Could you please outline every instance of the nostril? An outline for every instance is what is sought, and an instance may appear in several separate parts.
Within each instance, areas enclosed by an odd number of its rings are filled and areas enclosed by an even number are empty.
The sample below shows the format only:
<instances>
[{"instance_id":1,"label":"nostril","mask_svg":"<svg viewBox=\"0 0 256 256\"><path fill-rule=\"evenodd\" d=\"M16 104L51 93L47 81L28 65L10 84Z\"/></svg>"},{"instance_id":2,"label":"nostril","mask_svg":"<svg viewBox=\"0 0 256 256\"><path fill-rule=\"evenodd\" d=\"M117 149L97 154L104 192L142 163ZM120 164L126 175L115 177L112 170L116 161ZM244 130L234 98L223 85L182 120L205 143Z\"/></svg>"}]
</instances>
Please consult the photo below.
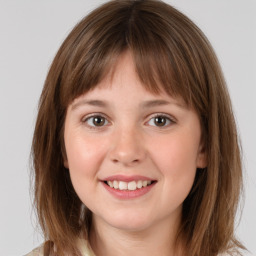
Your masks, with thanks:
<instances>
[{"instance_id":1,"label":"nostril","mask_svg":"<svg viewBox=\"0 0 256 256\"><path fill-rule=\"evenodd\" d=\"M137 164L141 161L139 159L135 159L130 161L121 159L120 160L116 159L112 159L112 162L116 164L119 163L127 164L130 165Z\"/></svg>"}]
</instances>

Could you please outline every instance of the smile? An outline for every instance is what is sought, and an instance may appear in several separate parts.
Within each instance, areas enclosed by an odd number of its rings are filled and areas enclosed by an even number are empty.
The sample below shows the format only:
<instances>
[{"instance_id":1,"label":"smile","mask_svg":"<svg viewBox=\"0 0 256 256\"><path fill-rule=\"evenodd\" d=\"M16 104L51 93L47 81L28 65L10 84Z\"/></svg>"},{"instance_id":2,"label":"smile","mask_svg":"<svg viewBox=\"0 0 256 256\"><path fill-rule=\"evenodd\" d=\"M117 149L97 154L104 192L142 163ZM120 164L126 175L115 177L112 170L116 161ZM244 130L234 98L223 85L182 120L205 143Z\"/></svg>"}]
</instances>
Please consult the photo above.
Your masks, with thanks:
<instances>
[{"instance_id":1,"label":"smile","mask_svg":"<svg viewBox=\"0 0 256 256\"><path fill-rule=\"evenodd\" d=\"M107 181L104 183L108 185L108 186L117 190L126 190L133 191L139 189L144 188L152 184L153 181L147 180L129 181L131 182L119 181L116 180L112 181Z\"/></svg>"},{"instance_id":2,"label":"smile","mask_svg":"<svg viewBox=\"0 0 256 256\"><path fill-rule=\"evenodd\" d=\"M103 184L103 186L110 194L116 198L123 200L126 200L138 198L143 196L151 191L155 186L157 182L158 181L149 177L137 175L128 176L124 175L112 175L114 176L105 177L105 178L101 180L101 184Z\"/></svg>"}]
</instances>

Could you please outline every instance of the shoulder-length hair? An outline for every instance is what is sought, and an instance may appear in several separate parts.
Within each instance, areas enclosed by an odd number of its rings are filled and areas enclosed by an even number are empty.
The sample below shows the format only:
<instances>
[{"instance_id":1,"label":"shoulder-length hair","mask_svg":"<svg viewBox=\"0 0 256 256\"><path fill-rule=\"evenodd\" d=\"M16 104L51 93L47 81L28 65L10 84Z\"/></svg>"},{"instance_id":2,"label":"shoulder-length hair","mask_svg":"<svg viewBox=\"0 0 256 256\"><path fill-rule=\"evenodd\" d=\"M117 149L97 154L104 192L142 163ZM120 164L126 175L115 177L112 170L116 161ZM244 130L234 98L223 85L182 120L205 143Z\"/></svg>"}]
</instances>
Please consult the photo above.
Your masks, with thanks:
<instances>
[{"instance_id":1,"label":"shoulder-length hair","mask_svg":"<svg viewBox=\"0 0 256 256\"><path fill-rule=\"evenodd\" d=\"M58 255L69 253L73 255L80 255L74 243L83 231L87 237L90 228L91 212L85 207L76 194L72 185L68 171L63 164L66 157L63 135L63 129L67 107L77 97L93 89L113 69L118 58L124 51L129 50L133 56L138 76L147 90L157 94L162 87L169 95L182 97L187 104L195 109L200 119L208 164L206 169L198 169L193 187L183 204L182 223L177 238L177 242L181 236L186 242L185 246L190 256L215 256L220 252L243 247L234 236L234 223L242 185L242 176L240 152L235 122L230 100L220 66L211 45L199 28L189 19L174 8L160 1L152 0L115 0L100 6L76 25L61 46L51 66L41 95L32 148L33 165L35 174L35 203L39 219L45 238L45 253L53 254L53 243L58 251Z\"/></svg>"}]
</instances>

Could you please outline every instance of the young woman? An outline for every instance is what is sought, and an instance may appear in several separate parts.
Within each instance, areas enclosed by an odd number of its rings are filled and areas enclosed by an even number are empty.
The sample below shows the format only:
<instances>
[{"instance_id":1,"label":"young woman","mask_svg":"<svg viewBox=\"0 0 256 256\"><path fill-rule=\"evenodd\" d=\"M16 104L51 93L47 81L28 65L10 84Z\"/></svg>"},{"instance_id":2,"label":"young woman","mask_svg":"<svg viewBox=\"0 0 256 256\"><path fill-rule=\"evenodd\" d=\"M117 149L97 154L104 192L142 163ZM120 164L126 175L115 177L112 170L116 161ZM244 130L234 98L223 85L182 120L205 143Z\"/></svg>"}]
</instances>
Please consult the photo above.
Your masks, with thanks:
<instances>
[{"instance_id":1,"label":"young woman","mask_svg":"<svg viewBox=\"0 0 256 256\"><path fill-rule=\"evenodd\" d=\"M71 32L60 48L52 64L41 96L32 149L35 177L35 202L40 223L45 236L45 244L28 255L68 255L81 256L90 255L103 256L128 255L195 256L240 255L239 250L244 248L234 236L234 224L242 183L242 174L237 133L230 100L220 66L209 42L197 26L177 10L163 2L152 0L119 0L109 2L96 9L81 21Z\"/></svg>"}]
</instances>

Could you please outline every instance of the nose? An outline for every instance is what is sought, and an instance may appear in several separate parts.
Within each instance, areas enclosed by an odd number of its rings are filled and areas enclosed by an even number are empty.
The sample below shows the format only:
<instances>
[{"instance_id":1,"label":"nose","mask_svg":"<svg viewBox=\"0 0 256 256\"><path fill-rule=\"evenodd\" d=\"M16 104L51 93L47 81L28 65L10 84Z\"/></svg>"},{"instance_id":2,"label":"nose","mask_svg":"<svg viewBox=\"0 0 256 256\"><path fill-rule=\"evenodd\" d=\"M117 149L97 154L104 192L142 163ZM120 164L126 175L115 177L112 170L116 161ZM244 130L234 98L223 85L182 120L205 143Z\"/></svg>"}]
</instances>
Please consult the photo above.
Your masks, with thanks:
<instances>
[{"instance_id":1,"label":"nose","mask_svg":"<svg viewBox=\"0 0 256 256\"><path fill-rule=\"evenodd\" d=\"M125 128L115 132L113 136L112 145L109 152L110 158L112 162L122 164L128 166L133 166L142 162L143 162L146 157L146 152L145 145L143 140L143 136L141 135L139 131L134 128L129 129L130 128Z\"/></svg>"}]
</instances>

